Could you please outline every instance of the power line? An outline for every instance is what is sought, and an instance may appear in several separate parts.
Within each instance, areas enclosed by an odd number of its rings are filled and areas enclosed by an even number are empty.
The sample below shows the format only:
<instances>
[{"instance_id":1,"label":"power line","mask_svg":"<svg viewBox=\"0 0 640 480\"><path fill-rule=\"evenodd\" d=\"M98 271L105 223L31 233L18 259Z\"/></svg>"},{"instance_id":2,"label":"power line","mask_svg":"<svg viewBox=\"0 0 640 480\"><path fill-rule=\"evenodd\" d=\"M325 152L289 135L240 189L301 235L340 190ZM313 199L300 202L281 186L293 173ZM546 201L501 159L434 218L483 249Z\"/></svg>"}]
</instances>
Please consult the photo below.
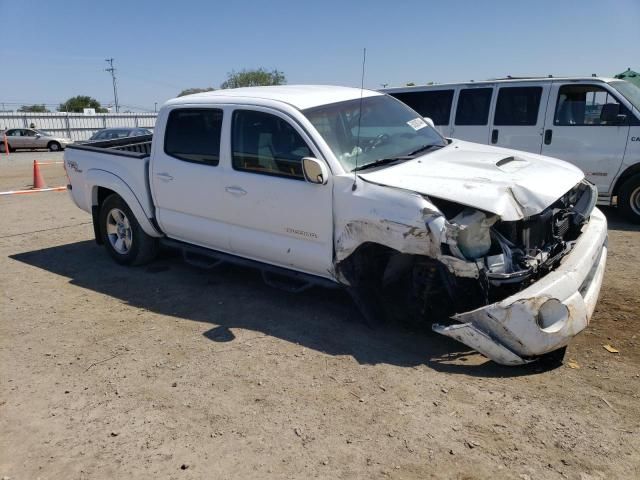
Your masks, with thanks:
<instances>
[{"instance_id":1,"label":"power line","mask_svg":"<svg viewBox=\"0 0 640 480\"><path fill-rule=\"evenodd\" d=\"M110 67L104 70L110 73L111 73L113 85L114 95L114 101L116 112L117 113L119 112L119 108L117 92L117 83L115 73L116 70L113 66L114 59L113 58L105 59L105 60L108 64L109 62Z\"/></svg>"}]
</instances>

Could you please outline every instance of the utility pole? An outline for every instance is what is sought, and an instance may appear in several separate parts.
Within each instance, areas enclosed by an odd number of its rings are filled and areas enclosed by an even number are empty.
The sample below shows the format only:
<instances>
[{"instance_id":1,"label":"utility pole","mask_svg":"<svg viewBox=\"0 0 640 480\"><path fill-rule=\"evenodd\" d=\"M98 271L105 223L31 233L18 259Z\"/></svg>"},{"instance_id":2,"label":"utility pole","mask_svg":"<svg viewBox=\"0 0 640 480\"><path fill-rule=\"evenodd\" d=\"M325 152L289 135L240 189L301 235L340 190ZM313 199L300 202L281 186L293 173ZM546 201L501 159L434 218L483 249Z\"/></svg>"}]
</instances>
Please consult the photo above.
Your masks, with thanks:
<instances>
[{"instance_id":1,"label":"utility pole","mask_svg":"<svg viewBox=\"0 0 640 480\"><path fill-rule=\"evenodd\" d=\"M111 73L113 85L114 95L114 101L116 112L117 113L119 112L119 108L117 92L117 85L115 73L116 70L113 66L114 59L113 58L105 59L105 61L111 66L109 67L104 70L110 73Z\"/></svg>"}]
</instances>

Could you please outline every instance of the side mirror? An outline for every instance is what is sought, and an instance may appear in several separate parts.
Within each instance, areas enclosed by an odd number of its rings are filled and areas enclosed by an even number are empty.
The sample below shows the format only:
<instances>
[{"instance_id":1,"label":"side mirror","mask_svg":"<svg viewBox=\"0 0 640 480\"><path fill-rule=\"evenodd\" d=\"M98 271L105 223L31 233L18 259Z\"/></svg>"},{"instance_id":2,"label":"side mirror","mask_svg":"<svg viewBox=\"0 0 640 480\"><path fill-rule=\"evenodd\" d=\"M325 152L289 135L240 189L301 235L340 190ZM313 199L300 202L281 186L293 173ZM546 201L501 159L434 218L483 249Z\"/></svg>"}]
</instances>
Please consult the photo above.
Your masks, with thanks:
<instances>
[{"instance_id":1,"label":"side mirror","mask_svg":"<svg viewBox=\"0 0 640 480\"><path fill-rule=\"evenodd\" d=\"M303 172L306 180L311 183L316 184L326 184L328 180L328 172L327 168L324 163L312 157L303 157L302 162Z\"/></svg>"},{"instance_id":2,"label":"side mirror","mask_svg":"<svg viewBox=\"0 0 640 480\"><path fill-rule=\"evenodd\" d=\"M624 114L618 114L615 119L614 122L614 123L618 125L622 125L626 123L627 119L627 116Z\"/></svg>"},{"instance_id":3,"label":"side mirror","mask_svg":"<svg viewBox=\"0 0 640 480\"><path fill-rule=\"evenodd\" d=\"M424 120L430 127L435 128L435 125L433 121L430 117L423 117Z\"/></svg>"},{"instance_id":4,"label":"side mirror","mask_svg":"<svg viewBox=\"0 0 640 480\"><path fill-rule=\"evenodd\" d=\"M38 138L40 138L42 135L38 133L36 133L35 137Z\"/></svg>"}]
</instances>

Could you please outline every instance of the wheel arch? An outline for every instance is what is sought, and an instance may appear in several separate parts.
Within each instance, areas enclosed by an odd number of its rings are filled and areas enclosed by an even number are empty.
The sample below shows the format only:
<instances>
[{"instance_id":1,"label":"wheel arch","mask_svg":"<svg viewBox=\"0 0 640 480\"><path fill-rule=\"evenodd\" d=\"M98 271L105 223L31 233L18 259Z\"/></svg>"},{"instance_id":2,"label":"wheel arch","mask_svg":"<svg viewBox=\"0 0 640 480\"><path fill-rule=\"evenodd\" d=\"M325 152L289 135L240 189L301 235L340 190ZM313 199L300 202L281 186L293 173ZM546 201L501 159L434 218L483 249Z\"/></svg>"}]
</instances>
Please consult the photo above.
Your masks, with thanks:
<instances>
[{"instance_id":1,"label":"wheel arch","mask_svg":"<svg viewBox=\"0 0 640 480\"><path fill-rule=\"evenodd\" d=\"M108 196L115 193L120 196L129 207L143 230L149 236L158 238L164 236L155 225L152 219L148 217L138 199L132 190L122 179L111 173L103 170L90 170L87 174L86 181L93 186L90 191L91 197L90 202L94 226L94 231L97 239L100 237L99 232L98 218L101 205Z\"/></svg>"},{"instance_id":2,"label":"wheel arch","mask_svg":"<svg viewBox=\"0 0 640 480\"><path fill-rule=\"evenodd\" d=\"M622 185L630 178L636 174L640 174L640 162L630 166L625 170L623 172L618 178L616 182L612 191L612 196L617 196Z\"/></svg>"}]
</instances>

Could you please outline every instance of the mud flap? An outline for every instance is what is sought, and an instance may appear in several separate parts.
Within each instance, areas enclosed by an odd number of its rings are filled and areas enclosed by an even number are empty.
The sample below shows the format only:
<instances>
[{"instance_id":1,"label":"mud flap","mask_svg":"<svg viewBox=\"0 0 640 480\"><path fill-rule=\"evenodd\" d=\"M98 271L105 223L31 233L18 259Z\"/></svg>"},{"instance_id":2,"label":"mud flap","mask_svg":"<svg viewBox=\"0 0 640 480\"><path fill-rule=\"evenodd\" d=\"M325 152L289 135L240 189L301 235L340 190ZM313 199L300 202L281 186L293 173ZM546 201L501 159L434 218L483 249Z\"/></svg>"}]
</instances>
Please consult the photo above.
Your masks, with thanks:
<instances>
[{"instance_id":1,"label":"mud flap","mask_svg":"<svg viewBox=\"0 0 640 480\"><path fill-rule=\"evenodd\" d=\"M470 322L448 326L435 324L431 327L435 332L452 338L470 347L498 364L511 366L518 365L522 365L531 362L520 357L503 345L498 343L487 334L473 326Z\"/></svg>"}]
</instances>

